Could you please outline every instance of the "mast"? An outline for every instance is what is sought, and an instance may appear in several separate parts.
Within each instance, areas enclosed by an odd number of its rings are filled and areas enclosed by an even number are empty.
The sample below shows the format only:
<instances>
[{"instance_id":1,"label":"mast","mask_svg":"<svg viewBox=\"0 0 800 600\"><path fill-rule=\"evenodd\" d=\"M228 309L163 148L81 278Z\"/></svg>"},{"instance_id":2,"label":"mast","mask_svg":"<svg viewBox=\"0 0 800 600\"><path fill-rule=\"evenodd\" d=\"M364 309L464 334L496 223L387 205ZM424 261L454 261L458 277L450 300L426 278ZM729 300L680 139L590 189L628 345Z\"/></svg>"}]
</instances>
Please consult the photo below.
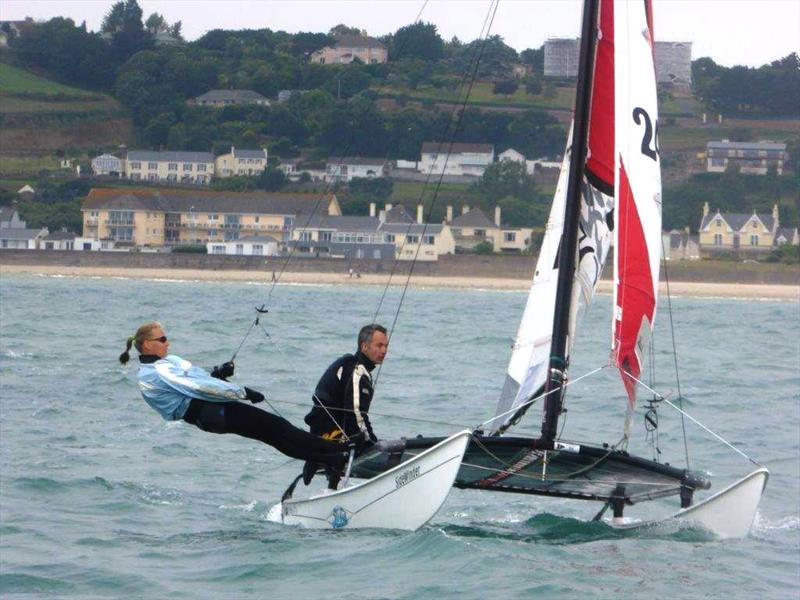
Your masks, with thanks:
<instances>
[{"instance_id":1,"label":"mast","mask_svg":"<svg viewBox=\"0 0 800 600\"><path fill-rule=\"evenodd\" d=\"M588 126L591 101L592 81L594 70L599 0L584 0L583 16L576 96L572 150L572 157L569 174L563 230L558 255L558 278L553 326L551 353L548 369L549 373L545 389L545 406L541 432L541 442L552 443L556 436L559 417L563 403L564 384L566 377L570 311L578 242L578 226L580 215L581 190L587 154Z\"/></svg>"}]
</instances>

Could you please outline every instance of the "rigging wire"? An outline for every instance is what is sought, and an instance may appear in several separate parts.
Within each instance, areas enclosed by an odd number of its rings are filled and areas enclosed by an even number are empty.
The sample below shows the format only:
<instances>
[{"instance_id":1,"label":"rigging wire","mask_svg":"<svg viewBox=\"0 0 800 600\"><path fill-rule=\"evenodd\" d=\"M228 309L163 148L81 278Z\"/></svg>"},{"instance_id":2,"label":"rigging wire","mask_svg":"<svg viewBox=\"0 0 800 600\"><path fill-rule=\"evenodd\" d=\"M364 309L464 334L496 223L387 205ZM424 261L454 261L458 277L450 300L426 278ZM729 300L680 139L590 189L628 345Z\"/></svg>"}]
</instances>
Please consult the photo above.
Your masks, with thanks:
<instances>
[{"instance_id":1,"label":"rigging wire","mask_svg":"<svg viewBox=\"0 0 800 600\"><path fill-rule=\"evenodd\" d=\"M664 396L660 394L646 384L629 373L626 372L625 375L651 392L658 395L660 399L697 425L755 465L760 466L764 465L752 458L719 435L707 427L682 409L671 402Z\"/></svg>"},{"instance_id":2,"label":"rigging wire","mask_svg":"<svg viewBox=\"0 0 800 600\"><path fill-rule=\"evenodd\" d=\"M437 178L421 234L418 237L414 256L409 266L408 271L389 331L388 339L390 340L396 328L400 314L429 224L431 218L438 199L445 172L456 137L461 127L470 95L476 79L478 70L499 5L499 0L492 0L481 31L482 42L471 59L471 74L469 67L466 72L468 76L464 97L459 109L455 109L451 114L444 132L444 138L451 127L451 123L455 122L449 136L449 142L439 142L439 149L446 145L447 149L441 174ZM397 256L377 309L375 319L380 310L399 260ZM432 166L418 198L418 203L422 200L424 193L432 174ZM377 387L382 369L382 364L373 378L375 389ZM401 246L401 253L408 238L407 234ZM411 230L413 223L409 223L407 231ZM462 78L462 89L464 82Z\"/></svg>"},{"instance_id":3,"label":"rigging wire","mask_svg":"<svg viewBox=\"0 0 800 600\"><path fill-rule=\"evenodd\" d=\"M682 410L683 395L681 389L681 385L678 364L678 358L672 307L671 302L671 296L664 241L662 235L662 262L667 295L667 303L672 345L676 382L678 394L678 402ZM690 462L684 415L681 409L681 424L683 437L686 465L690 470Z\"/></svg>"},{"instance_id":4,"label":"rigging wire","mask_svg":"<svg viewBox=\"0 0 800 600\"><path fill-rule=\"evenodd\" d=\"M260 308L269 307L276 287L293 257L298 245L294 244L290 249L288 254L283 261L276 277L274 269L270 288L268 289L266 303ZM314 205L311 211L308 215L302 229L306 229L319 210L325 197L330 200L330 192L333 187L333 182L327 182ZM351 134L337 165L341 172L341 166L343 162L354 142L354 136ZM254 323L246 332L233 355L231 362L233 361L257 323ZM362 113L362 116L367 114L373 108L378 96L371 96L368 101ZM428 4L429 0L425 0L422 6L418 12L414 22L419 22L422 14ZM388 70L382 81L386 82L391 73ZM401 46L398 50L401 53L405 46Z\"/></svg>"}]
</instances>

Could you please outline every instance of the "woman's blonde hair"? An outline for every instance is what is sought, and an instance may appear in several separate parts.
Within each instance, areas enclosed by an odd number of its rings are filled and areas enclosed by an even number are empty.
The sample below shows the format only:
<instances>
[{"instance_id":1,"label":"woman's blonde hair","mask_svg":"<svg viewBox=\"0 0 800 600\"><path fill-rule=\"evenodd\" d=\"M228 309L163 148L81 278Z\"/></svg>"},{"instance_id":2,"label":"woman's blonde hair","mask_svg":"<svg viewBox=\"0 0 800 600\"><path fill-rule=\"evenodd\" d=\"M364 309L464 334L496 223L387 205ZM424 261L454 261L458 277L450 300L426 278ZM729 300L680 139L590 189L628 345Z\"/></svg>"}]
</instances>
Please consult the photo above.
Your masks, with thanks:
<instances>
[{"instance_id":1,"label":"woman's blonde hair","mask_svg":"<svg viewBox=\"0 0 800 600\"><path fill-rule=\"evenodd\" d=\"M119 357L120 363L125 364L130 360L130 351L132 344L141 355L143 343L149 339L152 331L163 326L158 322L149 322L140 326L134 335L129 337L126 341L126 349Z\"/></svg>"}]
</instances>

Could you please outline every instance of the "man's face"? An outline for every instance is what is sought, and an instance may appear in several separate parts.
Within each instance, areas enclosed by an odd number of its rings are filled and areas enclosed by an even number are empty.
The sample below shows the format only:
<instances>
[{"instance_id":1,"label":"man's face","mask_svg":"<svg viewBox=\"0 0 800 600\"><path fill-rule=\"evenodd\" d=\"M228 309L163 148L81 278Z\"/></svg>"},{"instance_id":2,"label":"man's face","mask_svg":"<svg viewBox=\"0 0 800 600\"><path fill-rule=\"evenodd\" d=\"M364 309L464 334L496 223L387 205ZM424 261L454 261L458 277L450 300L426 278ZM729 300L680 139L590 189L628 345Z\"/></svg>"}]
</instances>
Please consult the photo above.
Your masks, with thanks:
<instances>
[{"instance_id":1,"label":"man's face","mask_svg":"<svg viewBox=\"0 0 800 600\"><path fill-rule=\"evenodd\" d=\"M361 352L370 360L377 365L382 363L384 360L388 350L388 340L386 334L375 330L370 341L361 344Z\"/></svg>"},{"instance_id":2,"label":"man's face","mask_svg":"<svg viewBox=\"0 0 800 600\"><path fill-rule=\"evenodd\" d=\"M153 355L163 358L168 355L169 341L167 341L165 333L162 328L157 327L150 332L149 336L142 344L142 354Z\"/></svg>"}]
</instances>

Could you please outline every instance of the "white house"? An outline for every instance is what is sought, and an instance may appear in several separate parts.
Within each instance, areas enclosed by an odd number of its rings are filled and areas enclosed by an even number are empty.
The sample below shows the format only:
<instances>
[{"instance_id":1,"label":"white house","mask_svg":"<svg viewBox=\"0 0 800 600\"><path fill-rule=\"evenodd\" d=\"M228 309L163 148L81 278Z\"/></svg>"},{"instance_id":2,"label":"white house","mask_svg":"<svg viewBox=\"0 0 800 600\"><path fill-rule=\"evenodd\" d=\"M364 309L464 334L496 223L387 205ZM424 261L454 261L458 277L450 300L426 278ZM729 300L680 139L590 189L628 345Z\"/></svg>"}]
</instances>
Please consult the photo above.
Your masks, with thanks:
<instances>
[{"instance_id":1,"label":"white house","mask_svg":"<svg viewBox=\"0 0 800 600\"><path fill-rule=\"evenodd\" d=\"M326 163L326 174L329 179L343 181L349 181L355 178L372 178L381 177L385 175L387 168L387 161L382 158L352 157L330 157Z\"/></svg>"},{"instance_id":2,"label":"white house","mask_svg":"<svg viewBox=\"0 0 800 600\"><path fill-rule=\"evenodd\" d=\"M215 176L223 178L234 176L247 176L260 175L267 168L268 152L266 148L257 150L241 149L237 149L232 145L230 152L219 156L215 160Z\"/></svg>"},{"instance_id":3,"label":"white house","mask_svg":"<svg viewBox=\"0 0 800 600\"><path fill-rule=\"evenodd\" d=\"M135 180L178 182L208 184L214 172L215 162L213 154L208 152L159 151L132 150L128 153L125 166L125 175L128 179Z\"/></svg>"},{"instance_id":4,"label":"white house","mask_svg":"<svg viewBox=\"0 0 800 600\"><path fill-rule=\"evenodd\" d=\"M278 240L270 236L251 236L229 241L209 242L206 245L208 254L213 255L231 255L254 256L278 256Z\"/></svg>"},{"instance_id":5,"label":"white house","mask_svg":"<svg viewBox=\"0 0 800 600\"><path fill-rule=\"evenodd\" d=\"M41 240L50 232L45 228L39 229L17 228L9 228L0 228L0 248L7 249L17 249L36 250L40 245Z\"/></svg>"},{"instance_id":6,"label":"white house","mask_svg":"<svg viewBox=\"0 0 800 600\"><path fill-rule=\"evenodd\" d=\"M124 173L124 161L110 154L106 153L98 156L92 159L91 164L92 170L95 175L114 175L119 176Z\"/></svg>"},{"instance_id":7,"label":"white house","mask_svg":"<svg viewBox=\"0 0 800 600\"><path fill-rule=\"evenodd\" d=\"M461 175L481 177L486 169L494 160L494 150L492 145L488 144L454 143L440 142L425 142L422 147L421 156L418 169L421 173L435 175Z\"/></svg>"},{"instance_id":8,"label":"white house","mask_svg":"<svg viewBox=\"0 0 800 600\"><path fill-rule=\"evenodd\" d=\"M66 231L59 231L50 233L41 240L40 249L47 250L69 250L69 251L73 250L76 237L75 233Z\"/></svg>"}]
</instances>

